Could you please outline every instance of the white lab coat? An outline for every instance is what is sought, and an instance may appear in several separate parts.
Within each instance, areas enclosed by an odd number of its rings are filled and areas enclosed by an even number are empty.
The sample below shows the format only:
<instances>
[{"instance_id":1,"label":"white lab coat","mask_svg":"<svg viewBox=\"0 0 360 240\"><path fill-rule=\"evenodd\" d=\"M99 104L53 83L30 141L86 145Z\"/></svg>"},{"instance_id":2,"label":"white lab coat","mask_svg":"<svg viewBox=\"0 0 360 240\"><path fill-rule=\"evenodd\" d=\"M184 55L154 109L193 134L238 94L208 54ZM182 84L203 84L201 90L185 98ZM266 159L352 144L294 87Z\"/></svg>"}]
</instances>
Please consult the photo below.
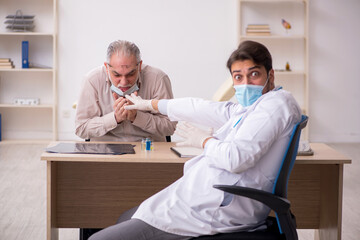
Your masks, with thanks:
<instances>
[{"instance_id":1,"label":"white lab coat","mask_svg":"<svg viewBox=\"0 0 360 240\"><path fill-rule=\"evenodd\" d=\"M263 95L250 107L244 108L241 105L229 102L213 102L190 98L168 100L167 109L169 118L174 121L189 121L218 129L214 135L215 138L208 141L202 154L186 162L183 176L171 185L144 201L139 207L133 218L140 219L161 230L175 234L189 236L209 235L224 232L253 229L259 226L267 216L269 212L269 208L259 202L235 195L227 206L221 206L224 198L224 192L213 188L214 184L236 185L271 191L294 126L301 118L301 111L295 100L290 93L284 90L269 92Z\"/></svg>"}]
</instances>

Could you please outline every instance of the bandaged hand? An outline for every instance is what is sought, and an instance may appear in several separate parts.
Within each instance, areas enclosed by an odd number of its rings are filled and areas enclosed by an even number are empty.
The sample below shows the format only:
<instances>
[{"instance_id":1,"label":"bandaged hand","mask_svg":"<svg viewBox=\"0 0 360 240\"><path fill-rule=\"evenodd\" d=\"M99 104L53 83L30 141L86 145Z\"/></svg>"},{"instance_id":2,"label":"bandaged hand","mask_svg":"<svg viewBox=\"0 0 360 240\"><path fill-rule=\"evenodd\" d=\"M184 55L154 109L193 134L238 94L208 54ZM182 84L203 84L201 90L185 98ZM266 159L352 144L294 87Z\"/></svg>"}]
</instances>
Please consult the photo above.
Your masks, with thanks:
<instances>
[{"instance_id":1,"label":"bandaged hand","mask_svg":"<svg viewBox=\"0 0 360 240\"><path fill-rule=\"evenodd\" d=\"M126 95L125 97L134 105L128 105L124 107L127 110L132 110L134 109L144 111L150 111L154 113L155 113L159 112L157 111L153 108L151 101L153 100L145 100L140 97L141 96L136 96L133 92L131 95Z\"/></svg>"},{"instance_id":2,"label":"bandaged hand","mask_svg":"<svg viewBox=\"0 0 360 240\"><path fill-rule=\"evenodd\" d=\"M184 141L176 143L176 146L190 146L199 148L203 148L203 144L206 139L211 138L213 133L213 129L205 130L196 127L188 123L183 123L185 124L178 124L175 133L185 139L184 140Z\"/></svg>"}]
</instances>

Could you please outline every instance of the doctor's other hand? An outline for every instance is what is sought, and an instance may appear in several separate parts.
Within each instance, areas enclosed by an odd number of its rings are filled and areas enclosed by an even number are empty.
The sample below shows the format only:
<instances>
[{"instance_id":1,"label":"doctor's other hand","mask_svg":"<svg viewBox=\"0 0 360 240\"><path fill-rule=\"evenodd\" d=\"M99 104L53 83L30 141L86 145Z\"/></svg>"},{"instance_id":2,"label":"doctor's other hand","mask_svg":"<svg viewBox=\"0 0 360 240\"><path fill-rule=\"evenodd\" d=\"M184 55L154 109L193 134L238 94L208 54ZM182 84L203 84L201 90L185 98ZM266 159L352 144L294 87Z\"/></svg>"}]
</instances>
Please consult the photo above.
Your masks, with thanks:
<instances>
[{"instance_id":1,"label":"doctor's other hand","mask_svg":"<svg viewBox=\"0 0 360 240\"><path fill-rule=\"evenodd\" d=\"M144 111L149 111L155 113L157 113L157 100L145 100L140 97L141 96L136 96L133 92L131 95L127 95L125 96L127 100L134 104L125 106L125 109L128 110L132 110L134 109Z\"/></svg>"},{"instance_id":2,"label":"doctor's other hand","mask_svg":"<svg viewBox=\"0 0 360 240\"><path fill-rule=\"evenodd\" d=\"M185 124L178 124L175 133L184 138L184 141L176 143L176 146L190 146L200 148L204 148L204 142L208 140L210 138L212 138L213 130L213 129L204 130L196 127L188 123L183 123Z\"/></svg>"}]
</instances>

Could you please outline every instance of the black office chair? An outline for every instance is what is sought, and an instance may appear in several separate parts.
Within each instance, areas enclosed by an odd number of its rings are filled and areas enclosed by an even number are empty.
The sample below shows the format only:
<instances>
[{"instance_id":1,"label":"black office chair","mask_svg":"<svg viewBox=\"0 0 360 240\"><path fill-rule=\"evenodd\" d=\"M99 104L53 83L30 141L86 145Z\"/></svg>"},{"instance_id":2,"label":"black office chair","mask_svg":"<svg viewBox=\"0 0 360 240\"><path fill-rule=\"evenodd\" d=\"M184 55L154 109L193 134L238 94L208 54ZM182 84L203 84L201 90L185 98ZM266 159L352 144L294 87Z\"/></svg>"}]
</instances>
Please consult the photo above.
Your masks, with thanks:
<instances>
[{"instance_id":1,"label":"black office chair","mask_svg":"<svg viewBox=\"0 0 360 240\"><path fill-rule=\"evenodd\" d=\"M256 239L269 240L276 240L280 239L285 240L298 240L296 229L296 221L295 217L290 210L290 203L287 197L287 183L296 158L301 132L302 129L307 125L308 117L303 115L300 123L295 126L285 155L280 169L274 185L272 193L256 189L238 186L218 185L214 185L213 187L233 194L250 198L259 201L272 209L276 213L276 218L269 216L266 220L267 229L265 230L250 232L223 233L219 234L192 238L194 240L229 240L233 239L240 240L252 240Z\"/></svg>"},{"instance_id":2,"label":"black office chair","mask_svg":"<svg viewBox=\"0 0 360 240\"><path fill-rule=\"evenodd\" d=\"M212 187L237 195L251 198L259 201L265 204L275 212L277 218L268 216L265 222L267 229L250 232L246 232L222 233L214 235L203 236L192 238L192 240L281 240L298 240L296 229L296 221L295 217L290 210L290 203L287 199L287 185L289 177L295 161L298 149L301 131L307 125L308 117L303 114L301 121L294 128L284 157L276 179L272 193L256 189L237 186L215 185ZM139 207L137 206L124 212L119 218L117 222L118 223L129 220Z\"/></svg>"}]
</instances>

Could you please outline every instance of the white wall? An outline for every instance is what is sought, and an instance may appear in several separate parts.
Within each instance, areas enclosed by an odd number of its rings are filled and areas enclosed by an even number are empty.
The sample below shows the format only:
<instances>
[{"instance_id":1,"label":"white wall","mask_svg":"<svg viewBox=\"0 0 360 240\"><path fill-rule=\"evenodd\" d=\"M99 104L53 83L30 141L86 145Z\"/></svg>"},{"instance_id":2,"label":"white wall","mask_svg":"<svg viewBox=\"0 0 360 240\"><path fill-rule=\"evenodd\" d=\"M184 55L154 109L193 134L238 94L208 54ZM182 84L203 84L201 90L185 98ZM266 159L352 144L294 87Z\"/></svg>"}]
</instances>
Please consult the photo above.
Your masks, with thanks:
<instances>
[{"instance_id":1,"label":"white wall","mask_svg":"<svg viewBox=\"0 0 360 240\"><path fill-rule=\"evenodd\" d=\"M210 99L217 88L229 75L225 65L227 58L237 45L237 5L235 0L130 0L126 1L108 0L99 1L91 0L60 0L59 5L59 35L58 39L59 65L58 83L59 89L59 140L75 139L74 130L74 111L71 106L78 96L83 75L94 67L103 63L108 43L116 39L125 39L135 42L142 52L144 62L162 69L171 77L175 97L193 96ZM360 38L360 29L357 25L360 21L360 0L349 0L345 2L338 0L310 0L310 125L310 140L324 142L360 142L360 98L358 94L360 87L360 69L359 64L360 48L358 42ZM70 110L70 118L64 118L63 113Z\"/></svg>"},{"instance_id":2,"label":"white wall","mask_svg":"<svg viewBox=\"0 0 360 240\"><path fill-rule=\"evenodd\" d=\"M310 0L310 65L309 69L310 85L310 140L321 142L360 142L360 47L359 43L360 35L360 28L358 25L360 22L360 1L356 0L340 1L342 0Z\"/></svg>"},{"instance_id":3,"label":"white wall","mask_svg":"<svg viewBox=\"0 0 360 240\"><path fill-rule=\"evenodd\" d=\"M74 138L74 120L75 110L70 109L79 94L82 78L93 67L103 64L105 59L107 46L112 41L118 39L125 39L135 42L139 47L142 53L144 63L158 67L167 73L171 80L175 97L195 96L210 99L217 88L229 75L225 65L228 57L237 45L235 0L222 1L214 0L133 0L129 1L107 0L100 1L78 0L60 0L59 5L59 34L58 39L59 65L58 83L59 89L59 136L61 140ZM71 118L63 118L64 111L71 111Z\"/></svg>"}]
</instances>

